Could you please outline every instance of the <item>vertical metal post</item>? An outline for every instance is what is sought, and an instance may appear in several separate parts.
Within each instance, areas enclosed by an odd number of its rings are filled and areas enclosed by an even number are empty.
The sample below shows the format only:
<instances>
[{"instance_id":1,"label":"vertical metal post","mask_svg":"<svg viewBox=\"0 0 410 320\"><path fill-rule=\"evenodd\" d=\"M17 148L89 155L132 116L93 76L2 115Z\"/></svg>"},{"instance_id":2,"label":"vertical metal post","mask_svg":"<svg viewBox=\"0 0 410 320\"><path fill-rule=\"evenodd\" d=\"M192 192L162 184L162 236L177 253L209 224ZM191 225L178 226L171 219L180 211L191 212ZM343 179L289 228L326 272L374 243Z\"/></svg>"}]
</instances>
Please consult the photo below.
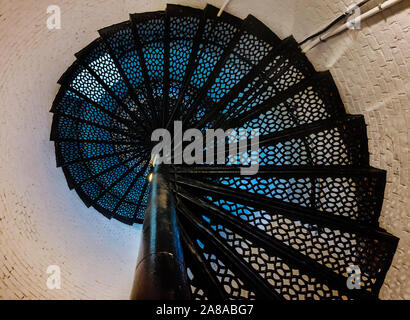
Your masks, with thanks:
<instances>
[{"instance_id":1,"label":"vertical metal post","mask_svg":"<svg viewBox=\"0 0 410 320\"><path fill-rule=\"evenodd\" d=\"M162 172L163 168L158 166L154 170L151 186L151 193L145 216L142 233L142 240L137 263L134 282L131 295L131 299L136 300L183 300L190 299L190 289L188 283L176 218L175 203L174 197Z\"/></svg>"}]
</instances>

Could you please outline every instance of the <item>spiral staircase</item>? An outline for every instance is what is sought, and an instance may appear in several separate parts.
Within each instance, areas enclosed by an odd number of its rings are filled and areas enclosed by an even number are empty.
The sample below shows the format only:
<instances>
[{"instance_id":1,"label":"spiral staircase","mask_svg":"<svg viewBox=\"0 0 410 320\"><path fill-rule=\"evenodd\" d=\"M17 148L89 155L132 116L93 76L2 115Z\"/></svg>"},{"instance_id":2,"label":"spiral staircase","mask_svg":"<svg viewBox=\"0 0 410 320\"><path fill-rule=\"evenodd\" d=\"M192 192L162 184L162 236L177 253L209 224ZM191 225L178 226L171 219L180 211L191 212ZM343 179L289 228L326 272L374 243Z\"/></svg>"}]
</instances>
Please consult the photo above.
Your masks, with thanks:
<instances>
[{"instance_id":1,"label":"spiral staircase","mask_svg":"<svg viewBox=\"0 0 410 320\"><path fill-rule=\"evenodd\" d=\"M61 87L52 107L53 117L51 139L55 144L57 166L62 168L70 188L75 190L87 206L91 206L106 216L130 224L143 223L149 201L154 201L152 188L151 133L158 128L171 128L174 121L182 121L184 127L205 130L209 128L241 128L259 130L259 172L252 176L241 175L238 164L216 165L161 165L160 173L171 195L176 214L177 239L181 247L185 275L191 299L272 299L277 300L376 299L397 247L398 239L378 226L386 179L385 171L370 167L364 116L347 114L330 73L315 71L292 37L282 40L252 15L242 20L225 12L218 18L218 9L210 5L203 10L169 4L165 11L131 14L130 20L99 30L100 37L75 55L77 59L58 81ZM349 266L360 267L360 288L348 289Z\"/></svg>"}]
</instances>

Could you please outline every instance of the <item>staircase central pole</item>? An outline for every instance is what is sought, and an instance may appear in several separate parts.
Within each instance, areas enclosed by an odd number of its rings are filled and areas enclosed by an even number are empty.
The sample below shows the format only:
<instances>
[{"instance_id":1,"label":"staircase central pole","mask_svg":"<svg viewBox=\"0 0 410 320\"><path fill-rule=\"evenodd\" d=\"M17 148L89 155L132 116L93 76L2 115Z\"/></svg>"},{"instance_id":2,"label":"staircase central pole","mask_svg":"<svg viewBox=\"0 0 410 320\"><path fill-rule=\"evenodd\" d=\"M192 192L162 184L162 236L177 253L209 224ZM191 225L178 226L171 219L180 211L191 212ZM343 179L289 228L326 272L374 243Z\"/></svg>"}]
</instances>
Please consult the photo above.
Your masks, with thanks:
<instances>
[{"instance_id":1,"label":"staircase central pole","mask_svg":"<svg viewBox=\"0 0 410 320\"><path fill-rule=\"evenodd\" d=\"M148 204L145 215L142 233L142 238L131 296L131 300L183 300L190 299L190 289L188 283L176 218L175 201L167 181L164 176L165 167L161 166L156 166L152 177L150 198Z\"/></svg>"}]
</instances>

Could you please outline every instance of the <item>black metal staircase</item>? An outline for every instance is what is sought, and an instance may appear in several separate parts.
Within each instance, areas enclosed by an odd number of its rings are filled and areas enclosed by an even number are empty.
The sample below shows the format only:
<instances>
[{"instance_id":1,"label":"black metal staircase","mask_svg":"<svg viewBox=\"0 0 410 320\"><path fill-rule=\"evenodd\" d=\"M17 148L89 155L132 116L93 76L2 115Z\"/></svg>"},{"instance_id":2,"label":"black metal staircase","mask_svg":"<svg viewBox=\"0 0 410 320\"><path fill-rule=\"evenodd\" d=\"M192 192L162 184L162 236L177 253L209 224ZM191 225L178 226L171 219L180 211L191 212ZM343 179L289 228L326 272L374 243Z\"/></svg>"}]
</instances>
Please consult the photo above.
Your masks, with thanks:
<instances>
[{"instance_id":1,"label":"black metal staircase","mask_svg":"<svg viewBox=\"0 0 410 320\"><path fill-rule=\"evenodd\" d=\"M177 221L173 228L182 247L177 263L183 261L185 268L179 283L188 282L192 299L271 299L280 300L341 299L376 299L397 247L398 239L378 226L386 179L385 171L370 167L365 120L361 115L347 115L330 72L316 72L292 37L282 40L252 15L242 20L225 12L217 18L218 9L210 5L203 10L168 4L166 11L132 14L131 20L99 30L100 37L75 55L77 59L58 82L62 86L50 110L54 113L51 138L55 143L57 166L62 167L70 188L75 190L87 206L92 206L106 216L130 224L143 222L151 189L151 132L158 128L172 129L174 120L182 120L184 128L231 128L260 129L260 169L255 176L242 176L238 165L162 165L158 190L169 189ZM361 289L349 289L346 284L349 266L359 266L361 273ZM145 273L156 259L138 265ZM152 213L156 195L151 194L150 215L164 222ZM186 298L190 295L174 293L168 297ZM148 289L148 280L136 284ZM143 297L140 290L135 290L132 296ZM162 276L152 281L167 281ZM159 272L167 272L167 268L158 268ZM163 207L154 212L166 212Z\"/></svg>"}]
</instances>

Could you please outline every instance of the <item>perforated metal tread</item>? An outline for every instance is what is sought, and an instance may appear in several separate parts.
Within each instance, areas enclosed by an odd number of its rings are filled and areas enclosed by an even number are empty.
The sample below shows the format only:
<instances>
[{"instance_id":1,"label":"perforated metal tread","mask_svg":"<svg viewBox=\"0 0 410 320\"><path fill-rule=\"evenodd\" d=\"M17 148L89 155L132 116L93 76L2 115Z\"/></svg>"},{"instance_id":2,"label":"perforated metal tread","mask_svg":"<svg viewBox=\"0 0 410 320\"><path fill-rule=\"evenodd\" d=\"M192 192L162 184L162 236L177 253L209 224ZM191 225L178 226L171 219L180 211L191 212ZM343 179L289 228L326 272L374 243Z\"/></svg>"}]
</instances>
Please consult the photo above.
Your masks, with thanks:
<instances>
[{"instance_id":1,"label":"perforated metal tread","mask_svg":"<svg viewBox=\"0 0 410 320\"><path fill-rule=\"evenodd\" d=\"M169 166L169 181L176 197L179 222L193 298L200 299L222 298L227 299L259 298L270 299L376 299L399 240L378 227L385 184L385 172L370 167L365 120L362 116L347 114L330 72L316 72L293 38L281 40L260 21L251 15L242 20L225 12L217 18L218 8L208 5L204 10L169 4L164 11L130 14L130 20L99 30L100 37L75 55L77 59L58 81L61 86L50 111L54 113L50 139L55 143L57 166L62 167L69 187L75 190L87 206L92 206L107 217L117 219L127 224L142 223L150 189L149 175L152 171L150 160L152 131L158 128L172 129L173 120L181 120L185 128L241 128L259 130L259 173L255 176L243 177L233 162L225 166ZM362 270L362 289L349 291L346 286L347 268L355 264Z\"/></svg>"}]
</instances>

